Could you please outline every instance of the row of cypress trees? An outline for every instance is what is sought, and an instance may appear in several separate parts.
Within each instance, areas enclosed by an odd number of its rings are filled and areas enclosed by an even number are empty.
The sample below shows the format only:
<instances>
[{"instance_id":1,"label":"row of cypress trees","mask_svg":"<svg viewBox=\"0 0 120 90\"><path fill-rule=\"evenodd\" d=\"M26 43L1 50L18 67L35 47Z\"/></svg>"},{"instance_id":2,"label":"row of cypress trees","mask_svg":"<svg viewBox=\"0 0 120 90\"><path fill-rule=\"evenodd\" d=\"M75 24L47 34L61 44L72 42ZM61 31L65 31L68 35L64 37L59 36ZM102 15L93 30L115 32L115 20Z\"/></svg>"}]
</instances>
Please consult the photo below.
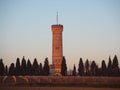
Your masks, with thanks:
<instances>
[{"instance_id":1,"label":"row of cypress trees","mask_svg":"<svg viewBox=\"0 0 120 90\"><path fill-rule=\"evenodd\" d=\"M0 76L9 75L17 75L15 76L22 75L35 75L48 76L50 73L49 63L48 58L45 58L44 64L42 67L42 63L38 64L36 57L33 62L32 64L29 59L26 62L24 55L20 64L20 60L18 57L16 60L16 65L13 63L11 63L10 67L4 66L3 60L1 58L0 61ZM78 69L77 70L75 64L72 71L73 72L69 75L76 76L76 75L83 76L120 76L120 68L119 68L117 56L115 55L112 61L110 57L109 56L109 61L107 66L104 60L102 60L101 64L101 68L100 66L99 68L95 61L90 62L88 59L87 59L84 64L82 59L81 57L78 65ZM67 76L67 66L65 57L63 56L61 67L61 75L66 76Z\"/></svg>"},{"instance_id":2,"label":"row of cypress trees","mask_svg":"<svg viewBox=\"0 0 120 90\"><path fill-rule=\"evenodd\" d=\"M32 65L32 63L31 63L29 59L26 61L24 55L20 64L20 60L18 57L16 60L16 65L13 63L12 62L9 68L6 66L5 68L4 65L3 61L4 60L0 59L0 76L8 75L12 76L10 75L17 75L15 76L24 75L22 76L27 75L42 75L46 76L49 75L49 69L50 71L49 66L48 58L45 58L44 65L43 67L41 62L39 65L36 58L35 58Z\"/></svg>"},{"instance_id":3,"label":"row of cypress trees","mask_svg":"<svg viewBox=\"0 0 120 90\"><path fill-rule=\"evenodd\" d=\"M102 60L101 64L101 68L100 66L99 68L95 61L90 62L88 59L85 61L85 62L84 64L82 59L81 57L78 65L78 72L77 74L76 66L74 65L72 73L73 76L79 75L82 76L120 76L120 70L117 56L115 55L112 61L110 57L109 58L108 65L106 65L105 60Z\"/></svg>"}]
</instances>

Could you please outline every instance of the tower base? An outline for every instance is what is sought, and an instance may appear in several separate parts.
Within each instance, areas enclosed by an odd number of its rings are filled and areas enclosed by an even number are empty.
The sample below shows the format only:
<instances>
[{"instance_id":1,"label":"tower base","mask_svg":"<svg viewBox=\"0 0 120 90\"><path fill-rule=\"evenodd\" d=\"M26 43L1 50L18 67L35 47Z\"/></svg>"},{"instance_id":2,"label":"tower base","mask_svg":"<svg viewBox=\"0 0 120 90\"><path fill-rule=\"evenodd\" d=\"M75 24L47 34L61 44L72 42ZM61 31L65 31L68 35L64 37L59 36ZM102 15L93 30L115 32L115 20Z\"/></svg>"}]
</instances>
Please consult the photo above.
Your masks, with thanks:
<instances>
[{"instance_id":1,"label":"tower base","mask_svg":"<svg viewBox=\"0 0 120 90\"><path fill-rule=\"evenodd\" d=\"M61 70L57 69L57 67L55 65L51 64L50 67L50 76L61 76Z\"/></svg>"}]
</instances>

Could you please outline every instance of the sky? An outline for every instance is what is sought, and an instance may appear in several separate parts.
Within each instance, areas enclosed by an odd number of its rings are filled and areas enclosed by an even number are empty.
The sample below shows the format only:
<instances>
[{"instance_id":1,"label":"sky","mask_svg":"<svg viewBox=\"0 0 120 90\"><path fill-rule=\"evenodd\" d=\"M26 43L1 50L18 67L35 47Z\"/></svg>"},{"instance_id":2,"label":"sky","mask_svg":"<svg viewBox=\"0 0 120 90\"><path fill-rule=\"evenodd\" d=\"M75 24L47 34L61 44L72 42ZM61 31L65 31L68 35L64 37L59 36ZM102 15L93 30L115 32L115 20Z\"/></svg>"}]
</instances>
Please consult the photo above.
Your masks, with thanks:
<instances>
[{"instance_id":1,"label":"sky","mask_svg":"<svg viewBox=\"0 0 120 90\"><path fill-rule=\"evenodd\" d=\"M91 61L95 60L100 67L102 59L103 60L105 60L107 65L109 56L110 56L112 60L115 54L116 54L120 64L120 0L0 0L0 57L6 65L10 65L13 61L14 64L18 56L21 60L24 55L27 61L28 57L33 63L34 58L37 58L38 62L44 63L44 60L47 56L49 60L50 65L52 62L52 37L51 26L52 24L56 24L56 12L58 12L58 23L63 25L64 26L63 37L63 55L65 56L68 68L68 69L72 69L74 64L78 66L79 61L80 57L83 58L83 62L85 62L87 58L90 62Z\"/></svg>"}]
</instances>

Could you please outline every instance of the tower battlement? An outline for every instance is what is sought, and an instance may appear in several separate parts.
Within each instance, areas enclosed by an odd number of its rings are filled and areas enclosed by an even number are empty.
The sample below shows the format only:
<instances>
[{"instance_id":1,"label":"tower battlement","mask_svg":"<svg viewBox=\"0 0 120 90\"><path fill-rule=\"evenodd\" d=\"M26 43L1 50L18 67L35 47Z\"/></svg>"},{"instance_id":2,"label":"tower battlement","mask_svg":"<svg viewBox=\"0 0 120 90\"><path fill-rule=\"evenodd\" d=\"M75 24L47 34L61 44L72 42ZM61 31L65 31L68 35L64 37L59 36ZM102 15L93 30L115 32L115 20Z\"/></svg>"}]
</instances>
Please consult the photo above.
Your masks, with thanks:
<instances>
[{"instance_id":1,"label":"tower battlement","mask_svg":"<svg viewBox=\"0 0 120 90\"><path fill-rule=\"evenodd\" d=\"M55 33L61 33L63 30L63 25L57 24L56 25L52 25L52 32Z\"/></svg>"},{"instance_id":2,"label":"tower battlement","mask_svg":"<svg viewBox=\"0 0 120 90\"><path fill-rule=\"evenodd\" d=\"M61 28L59 27L63 28L63 25L59 24L54 24L56 25L52 25L52 28Z\"/></svg>"}]
</instances>

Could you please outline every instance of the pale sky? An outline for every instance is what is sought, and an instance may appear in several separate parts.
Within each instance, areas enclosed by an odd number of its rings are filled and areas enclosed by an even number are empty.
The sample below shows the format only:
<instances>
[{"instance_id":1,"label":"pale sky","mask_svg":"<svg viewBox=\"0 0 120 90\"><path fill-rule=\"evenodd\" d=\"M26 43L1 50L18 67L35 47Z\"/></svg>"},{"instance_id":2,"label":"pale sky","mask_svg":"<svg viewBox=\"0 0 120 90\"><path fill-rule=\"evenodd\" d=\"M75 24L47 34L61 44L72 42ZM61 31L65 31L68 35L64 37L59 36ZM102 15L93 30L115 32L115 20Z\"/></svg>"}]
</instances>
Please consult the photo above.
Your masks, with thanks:
<instances>
[{"instance_id":1,"label":"pale sky","mask_svg":"<svg viewBox=\"0 0 120 90\"><path fill-rule=\"evenodd\" d=\"M59 18L58 22L64 26L63 37L63 53L66 58L67 62L67 67L72 69L74 64L78 67L79 59L81 56L83 59L83 63L87 59L91 60L89 61L95 60L98 65L100 66L101 60L105 60L107 64L110 55L112 59L115 54L118 56L119 62L120 64L120 0L0 0L0 58L3 58L5 64L9 65L11 62L15 63L17 57L19 57L21 60L24 55L27 60L29 58L32 63L34 58L37 58L38 62L44 62L45 57L48 57L50 63L52 63L52 37L51 26L52 24L56 24L56 13L58 10L59 14Z\"/></svg>"}]
</instances>

